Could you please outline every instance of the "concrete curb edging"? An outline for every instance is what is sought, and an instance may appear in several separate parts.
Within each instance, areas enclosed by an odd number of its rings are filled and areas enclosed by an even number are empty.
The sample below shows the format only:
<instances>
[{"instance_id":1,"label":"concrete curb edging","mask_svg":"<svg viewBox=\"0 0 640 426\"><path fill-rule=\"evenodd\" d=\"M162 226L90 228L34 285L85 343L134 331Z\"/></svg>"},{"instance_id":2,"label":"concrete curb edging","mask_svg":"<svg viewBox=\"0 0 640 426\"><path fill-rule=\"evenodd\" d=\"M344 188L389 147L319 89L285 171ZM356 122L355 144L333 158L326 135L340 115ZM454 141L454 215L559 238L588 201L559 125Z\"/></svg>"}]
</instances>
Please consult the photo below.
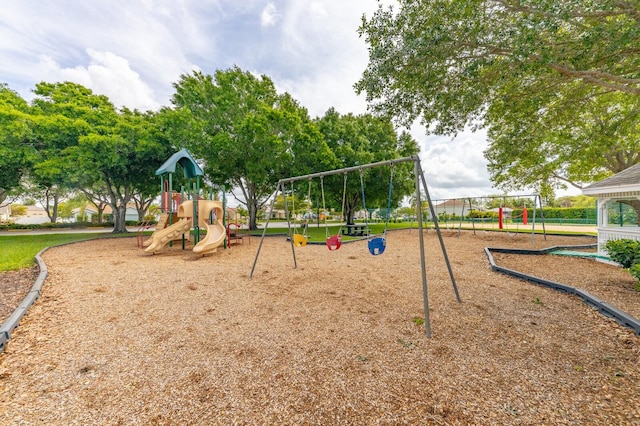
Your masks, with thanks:
<instances>
[{"instance_id":1,"label":"concrete curb edging","mask_svg":"<svg viewBox=\"0 0 640 426\"><path fill-rule=\"evenodd\" d=\"M11 337L11 333L18 327L19 323L32 305L40 296L43 285L48 275L48 270L46 265L41 256L50 247L47 247L36 254L35 259L39 266L40 272L31 289L19 305L0 328L0 354L4 351Z\"/></svg>"},{"instance_id":2,"label":"concrete curb edging","mask_svg":"<svg viewBox=\"0 0 640 426\"><path fill-rule=\"evenodd\" d=\"M635 333L640 335L640 321L632 316L616 308L584 290L574 287L556 282L540 278L507 268L496 265L492 252L503 253L533 255L539 255L546 254L551 251L562 249L588 248L596 245L589 245L587 246L556 246L540 250L522 249L497 248L485 247L485 252L491 265L491 270L499 272L537 284L541 285L566 293L577 296L586 304L596 309L602 314L613 319L623 326L633 329Z\"/></svg>"}]
</instances>

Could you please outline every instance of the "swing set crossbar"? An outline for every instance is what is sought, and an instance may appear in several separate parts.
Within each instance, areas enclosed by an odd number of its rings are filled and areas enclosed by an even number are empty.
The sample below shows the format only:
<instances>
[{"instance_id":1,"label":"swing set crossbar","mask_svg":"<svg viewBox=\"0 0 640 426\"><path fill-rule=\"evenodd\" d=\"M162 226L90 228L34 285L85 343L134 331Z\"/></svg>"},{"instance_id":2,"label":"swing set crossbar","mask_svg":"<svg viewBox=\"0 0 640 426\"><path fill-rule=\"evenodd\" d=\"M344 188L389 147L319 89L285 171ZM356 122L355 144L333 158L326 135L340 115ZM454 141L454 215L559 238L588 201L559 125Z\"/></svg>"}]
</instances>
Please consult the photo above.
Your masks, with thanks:
<instances>
[{"instance_id":1,"label":"swing set crossbar","mask_svg":"<svg viewBox=\"0 0 640 426\"><path fill-rule=\"evenodd\" d=\"M278 184L285 184L302 180L307 180L343 173L348 173L361 170L383 166L389 166L401 163L420 161L419 156L411 156L397 159L383 161L361 165L348 167L334 170L321 172L293 177L286 178L278 180Z\"/></svg>"}]
</instances>

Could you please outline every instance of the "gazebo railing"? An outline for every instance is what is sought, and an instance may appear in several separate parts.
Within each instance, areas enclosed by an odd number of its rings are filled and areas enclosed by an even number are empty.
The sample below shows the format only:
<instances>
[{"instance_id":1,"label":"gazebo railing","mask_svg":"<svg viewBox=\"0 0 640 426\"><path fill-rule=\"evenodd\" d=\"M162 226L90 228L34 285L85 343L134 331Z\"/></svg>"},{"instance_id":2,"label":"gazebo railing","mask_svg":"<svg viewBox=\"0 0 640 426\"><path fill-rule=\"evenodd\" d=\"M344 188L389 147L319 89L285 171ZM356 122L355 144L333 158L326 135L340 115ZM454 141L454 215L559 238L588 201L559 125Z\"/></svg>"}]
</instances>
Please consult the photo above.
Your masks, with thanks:
<instances>
[{"instance_id":1,"label":"gazebo railing","mask_svg":"<svg viewBox=\"0 0 640 426\"><path fill-rule=\"evenodd\" d=\"M605 256L609 255L604 248L606 244L609 240L618 240L623 239L640 240L640 227L598 227L598 254Z\"/></svg>"}]
</instances>

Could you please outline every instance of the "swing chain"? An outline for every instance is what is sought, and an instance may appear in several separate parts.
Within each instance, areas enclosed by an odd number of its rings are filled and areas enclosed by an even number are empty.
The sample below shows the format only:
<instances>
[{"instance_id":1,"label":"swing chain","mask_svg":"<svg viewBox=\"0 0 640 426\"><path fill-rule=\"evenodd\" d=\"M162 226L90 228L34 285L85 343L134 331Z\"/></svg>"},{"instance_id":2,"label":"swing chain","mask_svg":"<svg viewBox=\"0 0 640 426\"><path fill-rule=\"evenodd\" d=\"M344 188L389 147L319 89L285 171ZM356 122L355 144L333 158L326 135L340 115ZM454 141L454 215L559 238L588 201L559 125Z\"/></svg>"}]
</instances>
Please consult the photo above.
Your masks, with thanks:
<instances>
[{"instance_id":1,"label":"swing chain","mask_svg":"<svg viewBox=\"0 0 640 426\"><path fill-rule=\"evenodd\" d=\"M342 215L339 229L338 234L341 234L343 222L345 222L346 211L345 210L346 199L347 179L347 174L345 171L344 175L343 192L341 214Z\"/></svg>"},{"instance_id":2,"label":"swing chain","mask_svg":"<svg viewBox=\"0 0 640 426\"><path fill-rule=\"evenodd\" d=\"M392 162L390 165L390 177L389 190L387 208L386 217L386 221L384 234L386 234L387 233L390 215L390 209L392 193L393 185L394 165Z\"/></svg>"},{"instance_id":3,"label":"swing chain","mask_svg":"<svg viewBox=\"0 0 640 426\"><path fill-rule=\"evenodd\" d=\"M363 169L361 168L360 167L359 172L360 176L361 190L363 206L365 214L365 224L366 234L369 235L368 218L368 213L366 205L364 186L363 173Z\"/></svg>"},{"instance_id":4,"label":"swing chain","mask_svg":"<svg viewBox=\"0 0 640 426\"><path fill-rule=\"evenodd\" d=\"M324 217L325 233L325 237L327 238L329 237L329 233L327 225L327 215L325 202L325 198L323 180L324 176L320 174L321 192L322 204Z\"/></svg>"}]
</instances>

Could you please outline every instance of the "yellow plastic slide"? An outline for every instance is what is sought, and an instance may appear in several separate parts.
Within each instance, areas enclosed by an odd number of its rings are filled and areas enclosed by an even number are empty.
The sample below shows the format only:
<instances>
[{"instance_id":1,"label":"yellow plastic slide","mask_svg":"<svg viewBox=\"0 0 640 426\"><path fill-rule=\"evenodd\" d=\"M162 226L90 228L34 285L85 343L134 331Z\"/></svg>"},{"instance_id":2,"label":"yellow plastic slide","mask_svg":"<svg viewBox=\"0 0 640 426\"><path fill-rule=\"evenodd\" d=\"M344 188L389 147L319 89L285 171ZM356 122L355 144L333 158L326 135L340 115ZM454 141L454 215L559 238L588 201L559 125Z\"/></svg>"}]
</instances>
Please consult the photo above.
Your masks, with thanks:
<instances>
[{"instance_id":1,"label":"yellow plastic slide","mask_svg":"<svg viewBox=\"0 0 640 426\"><path fill-rule=\"evenodd\" d=\"M206 235L193 249L194 253L204 254L208 254L215 253L218 247L223 244L226 236L226 232L225 228L219 221L215 221L214 224L206 224L207 231Z\"/></svg>"},{"instance_id":2,"label":"yellow plastic slide","mask_svg":"<svg viewBox=\"0 0 640 426\"><path fill-rule=\"evenodd\" d=\"M206 236L193 248L193 252L205 255L215 253L220 245L222 245L226 237L226 229L222 222L223 211L221 202L212 200L202 200L198 202L198 214L200 227L206 226L207 232ZM212 216L216 216L211 225L205 221Z\"/></svg>"},{"instance_id":3,"label":"yellow plastic slide","mask_svg":"<svg viewBox=\"0 0 640 426\"><path fill-rule=\"evenodd\" d=\"M181 235L189 232L192 226L192 220L184 218L162 230L153 233L150 238L151 242L145 249L145 252L150 253L158 253L169 242L176 239Z\"/></svg>"}]
</instances>

